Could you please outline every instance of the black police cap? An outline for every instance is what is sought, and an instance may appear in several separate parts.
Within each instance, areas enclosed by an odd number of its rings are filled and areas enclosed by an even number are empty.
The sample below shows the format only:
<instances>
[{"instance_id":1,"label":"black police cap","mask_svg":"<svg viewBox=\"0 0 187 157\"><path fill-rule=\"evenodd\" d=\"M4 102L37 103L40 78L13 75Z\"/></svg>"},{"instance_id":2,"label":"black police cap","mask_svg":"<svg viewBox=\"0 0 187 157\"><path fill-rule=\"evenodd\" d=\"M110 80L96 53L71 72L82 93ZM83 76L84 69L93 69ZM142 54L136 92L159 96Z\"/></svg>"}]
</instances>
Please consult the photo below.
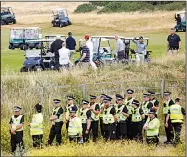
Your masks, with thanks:
<instances>
[{"instance_id":1,"label":"black police cap","mask_svg":"<svg viewBox=\"0 0 187 157\"><path fill-rule=\"evenodd\" d=\"M67 98L69 100L74 100L76 98L70 95L68 95Z\"/></svg>"},{"instance_id":2,"label":"black police cap","mask_svg":"<svg viewBox=\"0 0 187 157\"><path fill-rule=\"evenodd\" d=\"M121 94L116 94L116 99L119 100L123 100L124 99L123 96L119 95Z\"/></svg>"},{"instance_id":3,"label":"black police cap","mask_svg":"<svg viewBox=\"0 0 187 157\"><path fill-rule=\"evenodd\" d=\"M53 102L56 104L60 103L61 100L59 99L53 99Z\"/></svg>"},{"instance_id":4,"label":"black police cap","mask_svg":"<svg viewBox=\"0 0 187 157\"><path fill-rule=\"evenodd\" d=\"M106 98L105 96L104 101L111 101L112 99L110 96L106 95Z\"/></svg>"},{"instance_id":5,"label":"black police cap","mask_svg":"<svg viewBox=\"0 0 187 157\"><path fill-rule=\"evenodd\" d=\"M166 96L171 94L171 92L167 91L168 92L164 92L165 97Z\"/></svg>"},{"instance_id":6,"label":"black police cap","mask_svg":"<svg viewBox=\"0 0 187 157\"><path fill-rule=\"evenodd\" d=\"M90 99L96 99L96 96L92 95L90 95Z\"/></svg>"},{"instance_id":7,"label":"black police cap","mask_svg":"<svg viewBox=\"0 0 187 157\"><path fill-rule=\"evenodd\" d=\"M127 92L129 94L133 94L135 92L131 89L128 89Z\"/></svg>"},{"instance_id":8,"label":"black police cap","mask_svg":"<svg viewBox=\"0 0 187 157\"><path fill-rule=\"evenodd\" d=\"M89 101L85 100L82 100L82 104L89 104Z\"/></svg>"},{"instance_id":9,"label":"black police cap","mask_svg":"<svg viewBox=\"0 0 187 157\"><path fill-rule=\"evenodd\" d=\"M151 95L149 93L145 93L144 92L143 97L149 97Z\"/></svg>"},{"instance_id":10,"label":"black police cap","mask_svg":"<svg viewBox=\"0 0 187 157\"><path fill-rule=\"evenodd\" d=\"M152 108L148 111L148 114L156 114L156 110Z\"/></svg>"},{"instance_id":11,"label":"black police cap","mask_svg":"<svg viewBox=\"0 0 187 157\"><path fill-rule=\"evenodd\" d=\"M151 95L155 95L155 92L149 90L148 93Z\"/></svg>"},{"instance_id":12,"label":"black police cap","mask_svg":"<svg viewBox=\"0 0 187 157\"><path fill-rule=\"evenodd\" d=\"M138 108L140 104L139 101L134 99L132 102L132 104L135 104Z\"/></svg>"},{"instance_id":13,"label":"black police cap","mask_svg":"<svg viewBox=\"0 0 187 157\"><path fill-rule=\"evenodd\" d=\"M106 97L106 94L101 94L100 97L102 98Z\"/></svg>"},{"instance_id":14,"label":"black police cap","mask_svg":"<svg viewBox=\"0 0 187 157\"><path fill-rule=\"evenodd\" d=\"M18 106L14 106L14 111L18 111L22 110L22 107Z\"/></svg>"},{"instance_id":15,"label":"black police cap","mask_svg":"<svg viewBox=\"0 0 187 157\"><path fill-rule=\"evenodd\" d=\"M74 107L70 107L70 112L76 113L77 111L77 109L73 106Z\"/></svg>"}]
</instances>

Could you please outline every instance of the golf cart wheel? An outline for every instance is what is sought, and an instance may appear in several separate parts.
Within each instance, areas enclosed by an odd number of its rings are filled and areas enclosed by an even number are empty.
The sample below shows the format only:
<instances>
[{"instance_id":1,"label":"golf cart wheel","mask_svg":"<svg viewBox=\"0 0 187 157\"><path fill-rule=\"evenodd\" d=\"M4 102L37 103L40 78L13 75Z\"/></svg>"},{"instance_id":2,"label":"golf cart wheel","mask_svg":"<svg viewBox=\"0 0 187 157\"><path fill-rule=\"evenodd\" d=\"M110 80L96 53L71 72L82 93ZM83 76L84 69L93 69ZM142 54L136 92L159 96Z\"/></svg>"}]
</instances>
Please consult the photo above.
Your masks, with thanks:
<instances>
[{"instance_id":1,"label":"golf cart wheel","mask_svg":"<svg viewBox=\"0 0 187 157\"><path fill-rule=\"evenodd\" d=\"M10 49L14 49L12 45L10 43L9 48Z\"/></svg>"},{"instance_id":2,"label":"golf cart wheel","mask_svg":"<svg viewBox=\"0 0 187 157\"><path fill-rule=\"evenodd\" d=\"M72 24L69 20L68 23L69 25L73 25Z\"/></svg>"},{"instance_id":3,"label":"golf cart wheel","mask_svg":"<svg viewBox=\"0 0 187 157\"><path fill-rule=\"evenodd\" d=\"M34 71L43 71L43 68L39 65L38 65L34 67Z\"/></svg>"},{"instance_id":4,"label":"golf cart wheel","mask_svg":"<svg viewBox=\"0 0 187 157\"><path fill-rule=\"evenodd\" d=\"M184 32L186 32L186 27L184 25L182 28L183 33Z\"/></svg>"},{"instance_id":5,"label":"golf cart wheel","mask_svg":"<svg viewBox=\"0 0 187 157\"><path fill-rule=\"evenodd\" d=\"M28 46L27 45L23 45L23 50L27 50L28 48Z\"/></svg>"},{"instance_id":6,"label":"golf cart wheel","mask_svg":"<svg viewBox=\"0 0 187 157\"><path fill-rule=\"evenodd\" d=\"M39 44L35 44L35 48L38 49L40 49L40 45Z\"/></svg>"},{"instance_id":7,"label":"golf cart wheel","mask_svg":"<svg viewBox=\"0 0 187 157\"><path fill-rule=\"evenodd\" d=\"M16 20L15 21L14 19L13 24L16 24Z\"/></svg>"},{"instance_id":8,"label":"golf cart wheel","mask_svg":"<svg viewBox=\"0 0 187 157\"><path fill-rule=\"evenodd\" d=\"M23 67L20 69L20 72L27 72L29 70L27 68Z\"/></svg>"},{"instance_id":9,"label":"golf cart wheel","mask_svg":"<svg viewBox=\"0 0 187 157\"><path fill-rule=\"evenodd\" d=\"M176 29L176 32L178 32L178 29Z\"/></svg>"},{"instance_id":10,"label":"golf cart wheel","mask_svg":"<svg viewBox=\"0 0 187 157\"><path fill-rule=\"evenodd\" d=\"M20 44L19 48L22 50L24 50L24 45L22 44Z\"/></svg>"},{"instance_id":11,"label":"golf cart wheel","mask_svg":"<svg viewBox=\"0 0 187 157\"><path fill-rule=\"evenodd\" d=\"M4 20L3 22L1 19L1 25L5 25L6 24Z\"/></svg>"}]
</instances>

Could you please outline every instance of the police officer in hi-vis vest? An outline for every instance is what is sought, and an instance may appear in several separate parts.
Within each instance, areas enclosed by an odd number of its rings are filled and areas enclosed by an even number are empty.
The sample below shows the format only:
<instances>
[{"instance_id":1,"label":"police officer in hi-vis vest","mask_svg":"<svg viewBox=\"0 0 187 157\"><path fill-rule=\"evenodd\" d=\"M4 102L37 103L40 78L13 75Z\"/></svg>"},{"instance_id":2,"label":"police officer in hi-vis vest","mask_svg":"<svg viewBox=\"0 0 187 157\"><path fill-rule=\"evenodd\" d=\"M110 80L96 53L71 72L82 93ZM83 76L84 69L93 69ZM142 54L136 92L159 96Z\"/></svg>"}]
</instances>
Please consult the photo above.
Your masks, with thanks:
<instances>
[{"instance_id":1,"label":"police officer in hi-vis vest","mask_svg":"<svg viewBox=\"0 0 187 157\"><path fill-rule=\"evenodd\" d=\"M131 89L129 89L125 92L127 92L127 97L124 102L124 103L126 106L128 110L129 117L127 119L127 135L128 139L132 140L132 132L133 128L131 128L132 126L132 122L131 121L133 108L132 105L132 101L134 100L133 93L134 95L134 91Z\"/></svg>"},{"instance_id":2,"label":"police officer in hi-vis vest","mask_svg":"<svg viewBox=\"0 0 187 157\"><path fill-rule=\"evenodd\" d=\"M127 125L126 120L129 114L128 115L128 111L126 105L123 104L123 100L124 100L123 96L119 95L121 94L116 94L117 108L116 106L117 120L116 135L116 137L118 140L123 139L121 140L127 139Z\"/></svg>"},{"instance_id":3,"label":"police officer in hi-vis vest","mask_svg":"<svg viewBox=\"0 0 187 157\"><path fill-rule=\"evenodd\" d=\"M65 118L64 122L66 123L66 130L68 130L70 115L70 108L74 107L77 111L76 112L76 117L78 114L78 107L75 103L74 105L74 100L76 98L70 95L68 96L67 97L67 105L65 109L64 118Z\"/></svg>"},{"instance_id":4,"label":"police officer in hi-vis vest","mask_svg":"<svg viewBox=\"0 0 187 157\"><path fill-rule=\"evenodd\" d=\"M57 99L55 99L53 101L54 103L54 107L52 112L52 116L50 118L51 124L52 122L52 128L51 126L49 137L48 144L51 145L56 135L56 145L60 145L62 142L62 138L61 131L63 124L63 117L62 119L63 114L63 110L61 106L60 105L61 100Z\"/></svg>"},{"instance_id":5,"label":"police officer in hi-vis vest","mask_svg":"<svg viewBox=\"0 0 187 157\"><path fill-rule=\"evenodd\" d=\"M143 142L142 130L143 126L142 122L145 117L144 114L143 110L140 108L140 104L138 100L133 100L132 104L133 108L132 115L132 129L131 127L132 131L133 139L140 142Z\"/></svg>"},{"instance_id":6,"label":"police officer in hi-vis vest","mask_svg":"<svg viewBox=\"0 0 187 157\"><path fill-rule=\"evenodd\" d=\"M90 129L92 130L93 136L93 142L96 142L98 137L98 132L99 118L100 108L99 104L95 102L96 100L96 96L90 95L90 103L91 119L92 119L91 123L91 127Z\"/></svg>"},{"instance_id":7,"label":"police officer in hi-vis vest","mask_svg":"<svg viewBox=\"0 0 187 157\"><path fill-rule=\"evenodd\" d=\"M159 102L155 97L155 92L151 91L148 91L148 92L150 95L150 103L151 101L153 105L153 109L157 110L156 111L156 112L155 116L158 117L159 106Z\"/></svg>"},{"instance_id":8,"label":"police officer in hi-vis vest","mask_svg":"<svg viewBox=\"0 0 187 157\"><path fill-rule=\"evenodd\" d=\"M89 101L85 100L82 100L82 108L80 108L80 118L82 122L82 127L83 131L82 133L83 137L83 141L86 142L90 141L89 140L89 136L91 123L91 112L89 108Z\"/></svg>"},{"instance_id":9,"label":"police officer in hi-vis vest","mask_svg":"<svg viewBox=\"0 0 187 157\"><path fill-rule=\"evenodd\" d=\"M148 101L151 100L149 98L150 94L148 93L144 93L143 96L143 102L141 106L142 109L144 113L145 117L144 121L143 119L143 123L144 125L147 120L148 116L148 112L153 106L152 102Z\"/></svg>"},{"instance_id":10,"label":"police officer in hi-vis vest","mask_svg":"<svg viewBox=\"0 0 187 157\"><path fill-rule=\"evenodd\" d=\"M102 110L103 107L104 109L104 102L103 102L106 95L105 94L101 94L100 97L100 105L99 103L100 107L100 115L99 113L100 119L100 127L102 138L103 136L103 113L101 112Z\"/></svg>"},{"instance_id":11,"label":"police officer in hi-vis vest","mask_svg":"<svg viewBox=\"0 0 187 157\"><path fill-rule=\"evenodd\" d=\"M171 99L170 94L171 96L171 92L164 92L164 97L165 101L163 105L164 122L165 127L165 131L167 139L164 143L167 144L171 144L174 138L173 128L172 127L171 120L169 117L168 123L168 127L166 127L166 117L167 117L170 106L172 106L174 103L175 102Z\"/></svg>"},{"instance_id":12,"label":"police officer in hi-vis vest","mask_svg":"<svg viewBox=\"0 0 187 157\"><path fill-rule=\"evenodd\" d=\"M103 111L103 125L104 137L105 141L110 140L115 140L116 138L116 122L117 120L116 111L114 107L111 103L112 98L111 97L106 95L104 99L104 108L102 109Z\"/></svg>"},{"instance_id":13,"label":"police officer in hi-vis vest","mask_svg":"<svg viewBox=\"0 0 187 157\"><path fill-rule=\"evenodd\" d=\"M143 129L146 130L146 140L147 144L154 144L158 145L159 141L159 136L158 138L159 134L160 122L156 116L156 110L152 108L151 108L148 113L149 115L149 116L145 124L144 125Z\"/></svg>"},{"instance_id":14,"label":"police officer in hi-vis vest","mask_svg":"<svg viewBox=\"0 0 187 157\"><path fill-rule=\"evenodd\" d=\"M185 113L185 109L180 105L180 98L176 98L175 100L175 104L170 106L169 111L168 109L168 114L166 120L166 127L168 127L168 122L170 117L171 122L174 132L174 138L173 142L174 146L175 146L181 142L180 139L180 133L182 128L183 118L184 120L183 115L187 114Z\"/></svg>"},{"instance_id":15,"label":"police officer in hi-vis vest","mask_svg":"<svg viewBox=\"0 0 187 157\"><path fill-rule=\"evenodd\" d=\"M10 119L10 123L9 121L10 126L11 140L11 150L12 154L14 154L17 146L19 146L22 150L24 149L23 142L23 131L24 117L21 113L22 108L18 106L14 106L14 114Z\"/></svg>"},{"instance_id":16,"label":"police officer in hi-vis vest","mask_svg":"<svg viewBox=\"0 0 187 157\"><path fill-rule=\"evenodd\" d=\"M33 115L31 123L27 124L30 126L30 133L32 137L33 141L33 147L35 147L42 148L42 144L43 132L43 118L42 109L42 105L38 103L39 104L36 104L34 108L35 108L36 113L34 114Z\"/></svg>"}]
</instances>

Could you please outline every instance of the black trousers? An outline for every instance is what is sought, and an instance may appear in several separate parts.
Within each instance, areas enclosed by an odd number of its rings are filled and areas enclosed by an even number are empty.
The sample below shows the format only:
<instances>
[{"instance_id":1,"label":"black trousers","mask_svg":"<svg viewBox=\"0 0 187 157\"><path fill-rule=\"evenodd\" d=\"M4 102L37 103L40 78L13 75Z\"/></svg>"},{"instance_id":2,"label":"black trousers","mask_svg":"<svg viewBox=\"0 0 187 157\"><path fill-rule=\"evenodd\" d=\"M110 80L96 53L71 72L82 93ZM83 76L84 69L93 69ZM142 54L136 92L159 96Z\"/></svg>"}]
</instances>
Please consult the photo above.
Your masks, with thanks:
<instances>
[{"instance_id":1,"label":"black trousers","mask_svg":"<svg viewBox=\"0 0 187 157\"><path fill-rule=\"evenodd\" d=\"M170 118L168 121L168 127L165 127L165 131L167 139L168 142L172 142L174 138L173 127L172 126ZM165 125L166 117L165 115L164 121L164 125Z\"/></svg>"},{"instance_id":2,"label":"black trousers","mask_svg":"<svg viewBox=\"0 0 187 157\"><path fill-rule=\"evenodd\" d=\"M87 128L87 124L86 123L82 123L82 127L83 131L82 133L83 137L83 141L86 142L90 141L89 140L89 136L90 130L88 134L85 133Z\"/></svg>"},{"instance_id":3,"label":"black trousers","mask_svg":"<svg viewBox=\"0 0 187 157\"><path fill-rule=\"evenodd\" d=\"M145 115L145 117L142 122L143 124L143 126L146 122L148 118L148 115Z\"/></svg>"},{"instance_id":4,"label":"black trousers","mask_svg":"<svg viewBox=\"0 0 187 157\"><path fill-rule=\"evenodd\" d=\"M146 140L147 144L154 145L154 144L158 145L159 141L158 137L156 136L154 137L147 137Z\"/></svg>"},{"instance_id":5,"label":"black trousers","mask_svg":"<svg viewBox=\"0 0 187 157\"><path fill-rule=\"evenodd\" d=\"M110 140L115 140L116 138L116 124L114 123L112 124L103 124L104 137L105 141Z\"/></svg>"},{"instance_id":6,"label":"black trousers","mask_svg":"<svg viewBox=\"0 0 187 157\"><path fill-rule=\"evenodd\" d=\"M125 122L119 122L117 123L116 132L116 139L121 140L119 139L124 139L122 140L127 139L127 123Z\"/></svg>"},{"instance_id":7,"label":"black trousers","mask_svg":"<svg viewBox=\"0 0 187 157\"><path fill-rule=\"evenodd\" d=\"M98 137L98 122L100 121L92 121L91 124L90 130L92 130L93 138L93 142L96 142Z\"/></svg>"},{"instance_id":8,"label":"black trousers","mask_svg":"<svg viewBox=\"0 0 187 157\"><path fill-rule=\"evenodd\" d=\"M59 53L57 52L55 52L55 69L58 70L59 70Z\"/></svg>"},{"instance_id":9,"label":"black trousers","mask_svg":"<svg viewBox=\"0 0 187 157\"><path fill-rule=\"evenodd\" d=\"M174 142L173 140L174 144L176 144L180 143L180 135L182 127L182 123L172 123L172 125L174 132Z\"/></svg>"},{"instance_id":10,"label":"black trousers","mask_svg":"<svg viewBox=\"0 0 187 157\"><path fill-rule=\"evenodd\" d=\"M43 134L39 135L32 135L33 143L33 147L36 147L41 148L42 146L42 144Z\"/></svg>"},{"instance_id":11,"label":"black trousers","mask_svg":"<svg viewBox=\"0 0 187 157\"><path fill-rule=\"evenodd\" d=\"M66 129L68 133L69 122L70 121L67 121L66 125Z\"/></svg>"},{"instance_id":12,"label":"black trousers","mask_svg":"<svg viewBox=\"0 0 187 157\"><path fill-rule=\"evenodd\" d=\"M103 137L104 134L103 129L103 118L100 118L100 129L102 137Z\"/></svg>"},{"instance_id":13,"label":"black trousers","mask_svg":"<svg viewBox=\"0 0 187 157\"><path fill-rule=\"evenodd\" d=\"M52 125L49 136L48 144L51 145L56 135L56 144L59 145L62 143L62 136L61 131L63 124L63 122L59 122L55 123L55 125Z\"/></svg>"},{"instance_id":14,"label":"black trousers","mask_svg":"<svg viewBox=\"0 0 187 157\"><path fill-rule=\"evenodd\" d=\"M141 122L132 122L132 135L134 140L141 142L143 142L142 130L143 126Z\"/></svg>"},{"instance_id":15,"label":"black trousers","mask_svg":"<svg viewBox=\"0 0 187 157\"><path fill-rule=\"evenodd\" d=\"M18 133L17 131L15 135L11 134L11 149L12 153L15 152L17 145L21 148L24 149L23 140L23 131L19 131Z\"/></svg>"},{"instance_id":16,"label":"black trousers","mask_svg":"<svg viewBox=\"0 0 187 157\"><path fill-rule=\"evenodd\" d=\"M132 125L131 116L126 119L127 125L127 138L130 140L134 139L133 138L132 132L133 128Z\"/></svg>"}]
</instances>

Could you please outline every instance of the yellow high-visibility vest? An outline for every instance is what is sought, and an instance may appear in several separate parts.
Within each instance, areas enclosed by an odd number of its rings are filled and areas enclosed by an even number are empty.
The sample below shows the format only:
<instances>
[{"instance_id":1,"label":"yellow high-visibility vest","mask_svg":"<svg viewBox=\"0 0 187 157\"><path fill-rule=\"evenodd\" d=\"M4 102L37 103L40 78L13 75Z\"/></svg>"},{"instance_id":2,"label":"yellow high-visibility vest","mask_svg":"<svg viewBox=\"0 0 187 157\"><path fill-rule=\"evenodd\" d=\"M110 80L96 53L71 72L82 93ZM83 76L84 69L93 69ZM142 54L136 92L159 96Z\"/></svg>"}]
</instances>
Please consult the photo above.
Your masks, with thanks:
<instances>
[{"instance_id":1,"label":"yellow high-visibility vest","mask_svg":"<svg viewBox=\"0 0 187 157\"><path fill-rule=\"evenodd\" d=\"M134 110L132 113L132 122L138 122L142 121L142 117L140 113L139 114L140 107L139 107L135 109Z\"/></svg>"},{"instance_id":2,"label":"yellow high-visibility vest","mask_svg":"<svg viewBox=\"0 0 187 157\"><path fill-rule=\"evenodd\" d=\"M147 121L145 125L146 125L150 128L147 130L147 136L149 137L154 136L158 136L159 132L160 122L155 116L155 118L151 120L149 118Z\"/></svg>"},{"instance_id":3,"label":"yellow high-visibility vest","mask_svg":"<svg viewBox=\"0 0 187 157\"><path fill-rule=\"evenodd\" d=\"M147 107L149 103L149 101L145 102L143 102L142 106L141 106L143 111L145 115L148 115L148 111L149 111L148 107Z\"/></svg>"},{"instance_id":4,"label":"yellow high-visibility vest","mask_svg":"<svg viewBox=\"0 0 187 157\"><path fill-rule=\"evenodd\" d=\"M155 108L156 106L154 104L156 100L157 99L154 99L150 101L153 105ZM158 114L159 108L156 110L156 114Z\"/></svg>"},{"instance_id":5,"label":"yellow high-visibility vest","mask_svg":"<svg viewBox=\"0 0 187 157\"><path fill-rule=\"evenodd\" d=\"M100 106L100 110L102 110L104 107L104 103L100 103L99 106ZM102 118L103 118L103 113L100 112L99 117Z\"/></svg>"},{"instance_id":6,"label":"yellow high-visibility vest","mask_svg":"<svg viewBox=\"0 0 187 157\"><path fill-rule=\"evenodd\" d=\"M110 108L104 109L103 118L103 123L106 124L111 124L115 122L114 117L111 113L110 115L110 112L113 107L113 106L108 107Z\"/></svg>"},{"instance_id":7,"label":"yellow high-visibility vest","mask_svg":"<svg viewBox=\"0 0 187 157\"><path fill-rule=\"evenodd\" d=\"M126 106L128 110L128 114L132 114L133 109L132 104L132 103L134 99L135 98L131 98L129 101L128 98L126 98L124 102L124 103Z\"/></svg>"},{"instance_id":8,"label":"yellow high-visibility vest","mask_svg":"<svg viewBox=\"0 0 187 157\"><path fill-rule=\"evenodd\" d=\"M171 105L170 108L170 118L172 123L178 123L176 122L182 123L183 121L183 115L181 111L182 107L178 104L173 104L175 105Z\"/></svg>"},{"instance_id":9,"label":"yellow high-visibility vest","mask_svg":"<svg viewBox=\"0 0 187 157\"><path fill-rule=\"evenodd\" d=\"M93 113L93 111L91 111L91 117L93 121L98 121L99 119L99 114L95 115L97 114ZM92 105L94 109L94 111L97 103L95 103Z\"/></svg>"},{"instance_id":10,"label":"yellow high-visibility vest","mask_svg":"<svg viewBox=\"0 0 187 157\"><path fill-rule=\"evenodd\" d=\"M68 136L77 136L82 134L82 126L81 119L77 117L73 117L75 118L70 118L68 129Z\"/></svg>"},{"instance_id":11,"label":"yellow high-visibility vest","mask_svg":"<svg viewBox=\"0 0 187 157\"><path fill-rule=\"evenodd\" d=\"M126 105L122 105L119 109L118 107L116 111L117 111L117 115L118 121L117 119L118 122L125 121L126 121L127 117L122 114L123 110L125 106Z\"/></svg>"},{"instance_id":12,"label":"yellow high-visibility vest","mask_svg":"<svg viewBox=\"0 0 187 157\"><path fill-rule=\"evenodd\" d=\"M87 108L85 109L81 108L80 111L80 117L83 124L87 123L87 115L86 114L89 109Z\"/></svg>"},{"instance_id":13,"label":"yellow high-visibility vest","mask_svg":"<svg viewBox=\"0 0 187 157\"><path fill-rule=\"evenodd\" d=\"M33 115L32 121L30 125L31 126L30 129L30 134L33 135L39 135L43 134L43 117L42 113L38 113Z\"/></svg>"},{"instance_id":14,"label":"yellow high-visibility vest","mask_svg":"<svg viewBox=\"0 0 187 157\"><path fill-rule=\"evenodd\" d=\"M55 120L53 121L55 122L59 122L63 121L63 114L59 114L61 115ZM56 107L58 108L53 108L52 115L56 115L58 112L58 110L62 107Z\"/></svg>"},{"instance_id":15,"label":"yellow high-visibility vest","mask_svg":"<svg viewBox=\"0 0 187 157\"><path fill-rule=\"evenodd\" d=\"M169 106L169 102L172 100L170 99L167 101L165 101L166 106L164 107L163 108L163 113L164 115L168 114L169 109L170 107Z\"/></svg>"},{"instance_id":16,"label":"yellow high-visibility vest","mask_svg":"<svg viewBox=\"0 0 187 157\"><path fill-rule=\"evenodd\" d=\"M20 124L21 124L21 119L23 115L19 115L19 116L15 118L13 114L12 118L13 124L12 122L12 127L15 131L16 130L16 132L22 131L23 129L23 125L20 129L16 129L16 127Z\"/></svg>"}]
</instances>

